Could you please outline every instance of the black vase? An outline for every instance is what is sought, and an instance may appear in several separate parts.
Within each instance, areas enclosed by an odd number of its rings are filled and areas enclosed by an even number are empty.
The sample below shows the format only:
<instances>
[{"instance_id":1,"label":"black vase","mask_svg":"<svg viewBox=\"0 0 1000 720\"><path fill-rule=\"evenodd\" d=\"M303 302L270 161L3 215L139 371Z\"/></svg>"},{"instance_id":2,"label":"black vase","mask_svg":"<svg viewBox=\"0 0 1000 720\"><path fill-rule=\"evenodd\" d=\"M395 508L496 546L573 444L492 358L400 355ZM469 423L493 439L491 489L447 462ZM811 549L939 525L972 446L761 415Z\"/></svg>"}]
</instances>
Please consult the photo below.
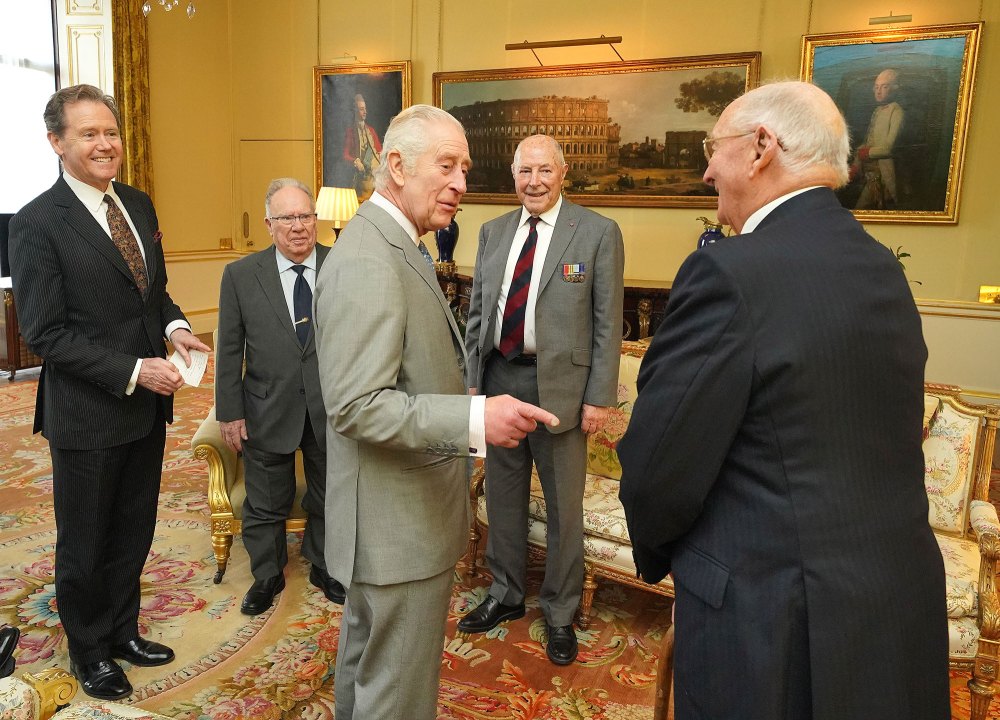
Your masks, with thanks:
<instances>
[{"instance_id":1,"label":"black vase","mask_svg":"<svg viewBox=\"0 0 1000 720\"><path fill-rule=\"evenodd\" d=\"M459 236L459 227L454 217L453 217L449 225L435 232L435 240L438 251L438 262L452 262L454 252Z\"/></svg>"}]
</instances>

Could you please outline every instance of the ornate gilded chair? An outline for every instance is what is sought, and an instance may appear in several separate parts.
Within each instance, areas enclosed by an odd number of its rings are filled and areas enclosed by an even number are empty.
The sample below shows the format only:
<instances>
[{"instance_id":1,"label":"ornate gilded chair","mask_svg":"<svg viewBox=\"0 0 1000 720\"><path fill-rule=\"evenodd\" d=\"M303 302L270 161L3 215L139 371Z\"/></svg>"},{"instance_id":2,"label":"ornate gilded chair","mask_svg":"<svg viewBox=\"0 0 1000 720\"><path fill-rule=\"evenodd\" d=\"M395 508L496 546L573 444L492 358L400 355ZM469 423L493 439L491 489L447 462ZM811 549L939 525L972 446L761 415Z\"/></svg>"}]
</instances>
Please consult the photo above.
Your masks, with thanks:
<instances>
[{"instance_id":1,"label":"ornate gilded chair","mask_svg":"<svg viewBox=\"0 0 1000 720\"><path fill-rule=\"evenodd\" d=\"M981 406L963 402L958 387L928 383L925 387L925 481L930 507L929 518L944 559L946 574L950 666L973 672L968 684L971 694L971 720L985 720L996 689L1000 632L1000 604L997 593L996 578L1000 556L1000 526L996 509L989 499L990 474L1000 411L1000 405Z\"/></svg>"},{"instance_id":2,"label":"ornate gilded chair","mask_svg":"<svg viewBox=\"0 0 1000 720\"><path fill-rule=\"evenodd\" d=\"M208 463L208 501L211 513L212 545L218 568L214 578L216 584L220 583L226 571L234 535L241 533L243 503L246 498L243 456L233 451L223 440L213 405L207 417L203 420L191 441L191 447L195 457ZM301 507L306 488L301 452L296 451L296 494L291 514L286 523L286 529L290 532L300 532L305 529L306 513Z\"/></svg>"}]
</instances>

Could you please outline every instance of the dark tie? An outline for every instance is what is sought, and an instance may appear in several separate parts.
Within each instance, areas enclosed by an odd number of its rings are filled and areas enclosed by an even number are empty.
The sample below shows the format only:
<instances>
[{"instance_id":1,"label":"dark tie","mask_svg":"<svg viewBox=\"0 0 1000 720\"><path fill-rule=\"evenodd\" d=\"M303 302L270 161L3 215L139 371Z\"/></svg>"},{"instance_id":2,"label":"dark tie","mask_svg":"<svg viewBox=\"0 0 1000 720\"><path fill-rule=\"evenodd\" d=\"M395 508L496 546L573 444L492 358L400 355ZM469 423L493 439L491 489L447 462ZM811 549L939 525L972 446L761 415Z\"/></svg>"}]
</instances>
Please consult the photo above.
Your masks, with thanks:
<instances>
[{"instance_id":1,"label":"dark tie","mask_svg":"<svg viewBox=\"0 0 1000 720\"><path fill-rule=\"evenodd\" d=\"M435 267L435 263L426 246L422 240L420 240L418 245L418 249L432 270L436 272Z\"/></svg>"},{"instance_id":2,"label":"dark tie","mask_svg":"<svg viewBox=\"0 0 1000 720\"><path fill-rule=\"evenodd\" d=\"M136 239L124 215L111 196L106 194L104 198L107 205L107 217L111 238L126 262L141 293L145 295L148 283L145 265Z\"/></svg>"},{"instance_id":3,"label":"dark tie","mask_svg":"<svg viewBox=\"0 0 1000 720\"><path fill-rule=\"evenodd\" d=\"M293 265L291 269L295 271L297 275L293 289L293 307L295 330L300 344L304 347L308 340L310 333L312 306L312 291L303 274L307 266L301 265Z\"/></svg>"},{"instance_id":4,"label":"dark tie","mask_svg":"<svg viewBox=\"0 0 1000 720\"><path fill-rule=\"evenodd\" d=\"M510 359L520 354L524 347L524 323L533 265L534 254L538 236L536 228L539 217L529 217L530 230L518 257L508 292L504 311L499 351L505 358Z\"/></svg>"}]
</instances>

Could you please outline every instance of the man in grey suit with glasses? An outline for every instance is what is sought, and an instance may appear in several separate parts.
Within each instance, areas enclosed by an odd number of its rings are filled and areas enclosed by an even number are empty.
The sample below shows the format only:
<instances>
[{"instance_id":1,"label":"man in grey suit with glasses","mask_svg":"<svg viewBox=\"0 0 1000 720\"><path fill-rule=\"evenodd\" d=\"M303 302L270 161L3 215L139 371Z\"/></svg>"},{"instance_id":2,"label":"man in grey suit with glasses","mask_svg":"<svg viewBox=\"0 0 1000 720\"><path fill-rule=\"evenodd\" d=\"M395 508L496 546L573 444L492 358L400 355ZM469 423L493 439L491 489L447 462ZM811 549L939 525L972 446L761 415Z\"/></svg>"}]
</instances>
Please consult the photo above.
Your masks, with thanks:
<instances>
[{"instance_id":1,"label":"man in grey suit with glasses","mask_svg":"<svg viewBox=\"0 0 1000 720\"><path fill-rule=\"evenodd\" d=\"M374 193L345 228L318 276L315 301L320 374L327 415L328 464L326 561L331 575L348 588L336 666L336 720L434 720L442 647L455 564L465 550L470 519L468 500L468 455L484 454L486 443L512 447L539 423L557 424L554 415L508 396L477 399L466 394L463 373L466 362L462 339L420 236L449 224L466 189L465 177L472 162L462 125L444 110L417 104L394 117L386 134Z\"/></svg>"}]
</instances>

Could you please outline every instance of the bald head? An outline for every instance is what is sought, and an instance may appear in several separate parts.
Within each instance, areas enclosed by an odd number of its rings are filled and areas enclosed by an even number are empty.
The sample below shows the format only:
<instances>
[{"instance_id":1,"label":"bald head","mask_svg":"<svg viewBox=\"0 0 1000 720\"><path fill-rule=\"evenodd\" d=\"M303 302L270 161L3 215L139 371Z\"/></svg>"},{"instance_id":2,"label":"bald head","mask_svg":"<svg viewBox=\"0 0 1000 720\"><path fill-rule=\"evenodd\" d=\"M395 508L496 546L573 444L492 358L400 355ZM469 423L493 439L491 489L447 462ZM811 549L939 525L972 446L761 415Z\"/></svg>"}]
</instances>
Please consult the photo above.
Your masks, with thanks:
<instances>
[{"instance_id":1,"label":"bald head","mask_svg":"<svg viewBox=\"0 0 1000 720\"><path fill-rule=\"evenodd\" d=\"M711 134L713 138L732 138L719 141L705 174L705 181L719 191L720 219L738 230L747 217L768 202L794 190L816 185L836 188L847 182L849 143L847 126L836 104L824 91L809 83L791 81L768 84L747 93L730 104L722 114Z\"/></svg>"}]
</instances>

